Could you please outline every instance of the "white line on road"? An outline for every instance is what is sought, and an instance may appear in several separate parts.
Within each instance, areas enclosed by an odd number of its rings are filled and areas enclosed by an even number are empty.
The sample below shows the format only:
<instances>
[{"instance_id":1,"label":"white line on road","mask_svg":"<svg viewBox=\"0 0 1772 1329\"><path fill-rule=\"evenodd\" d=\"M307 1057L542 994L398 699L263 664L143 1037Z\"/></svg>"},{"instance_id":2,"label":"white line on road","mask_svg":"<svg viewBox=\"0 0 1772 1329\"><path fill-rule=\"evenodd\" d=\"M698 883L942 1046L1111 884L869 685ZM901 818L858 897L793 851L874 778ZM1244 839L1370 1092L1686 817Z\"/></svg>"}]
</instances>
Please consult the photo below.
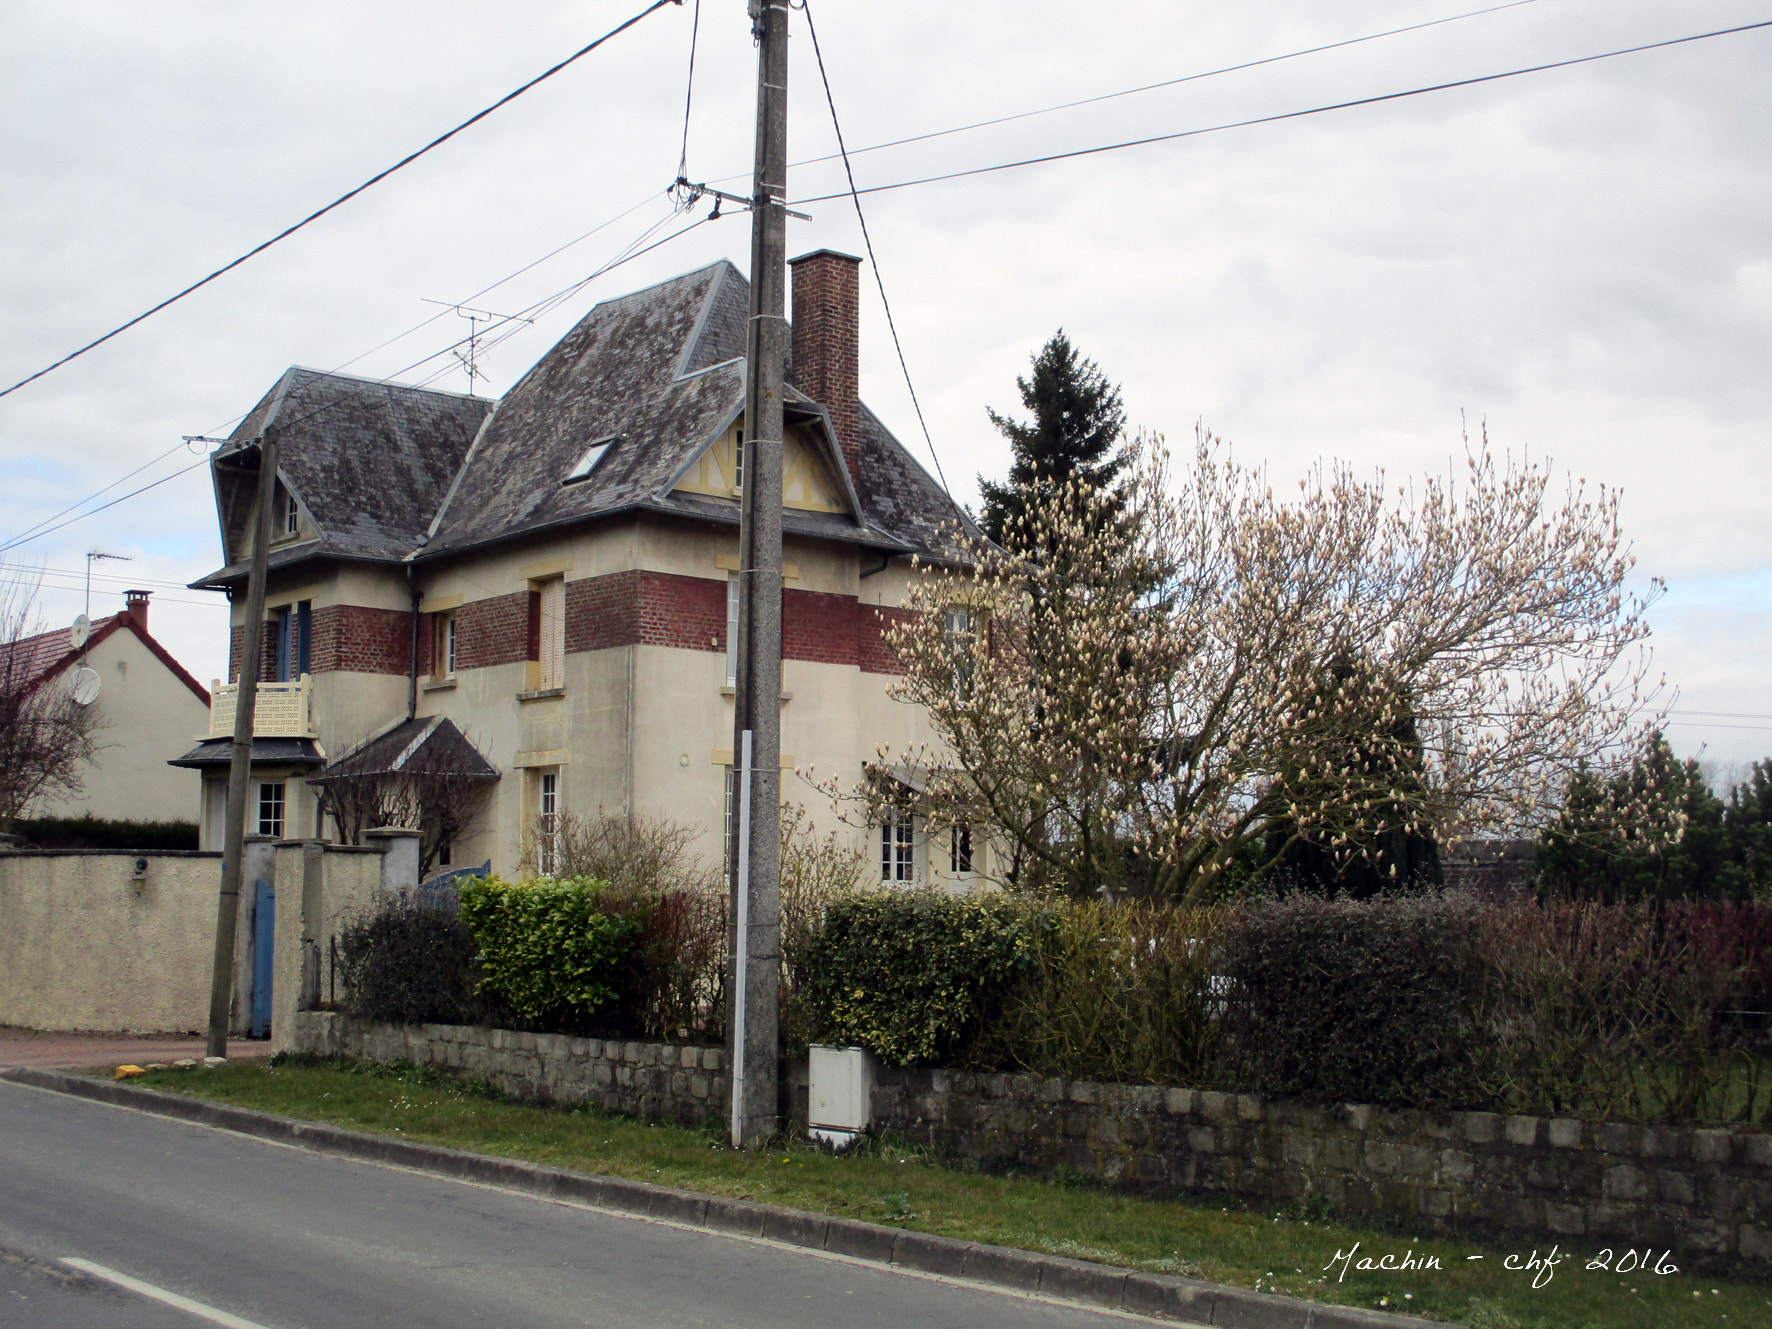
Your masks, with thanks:
<instances>
[{"instance_id":1,"label":"white line on road","mask_svg":"<svg viewBox=\"0 0 1772 1329\"><path fill-rule=\"evenodd\" d=\"M65 1257L59 1262L68 1267L123 1288L228 1329L266 1329L257 1323L193 1300L122 1273L83 1259Z\"/></svg>"}]
</instances>

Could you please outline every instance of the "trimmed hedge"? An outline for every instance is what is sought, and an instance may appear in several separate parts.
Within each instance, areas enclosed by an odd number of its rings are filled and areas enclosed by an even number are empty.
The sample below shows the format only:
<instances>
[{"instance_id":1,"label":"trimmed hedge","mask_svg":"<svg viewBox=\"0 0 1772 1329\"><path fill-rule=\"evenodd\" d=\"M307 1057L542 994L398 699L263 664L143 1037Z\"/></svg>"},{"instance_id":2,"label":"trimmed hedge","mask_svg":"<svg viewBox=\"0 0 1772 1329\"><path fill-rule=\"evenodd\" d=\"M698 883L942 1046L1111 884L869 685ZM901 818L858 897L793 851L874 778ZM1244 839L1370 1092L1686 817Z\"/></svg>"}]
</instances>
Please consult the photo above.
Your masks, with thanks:
<instances>
[{"instance_id":1,"label":"trimmed hedge","mask_svg":"<svg viewBox=\"0 0 1772 1329\"><path fill-rule=\"evenodd\" d=\"M581 878L510 883L494 877L467 881L460 888L460 916L477 940L482 974L480 991L505 1000L522 1017L573 1026L615 1004L620 994L622 968L645 925L640 917L607 913L601 908L605 882Z\"/></svg>"},{"instance_id":2,"label":"trimmed hedge","mask_svg":"<svg viewBox=\"0 0 1772 1329\"><path fill-rule=\"evenodd\" d=\"M477 943L472 931L451 908L408 891L385 901L376 911L347 925L339 934L340 960L338 975L345 987L353 1013L368 1019L404 1023L475 1023L486 1016L485 1003L477 996Z\"/></svg>"},{"instance_id":3,"label":"trimmed hedge","mask_svg":"<svg viewBox=\"0 0 1772 1329\"><path fill-rule=\"evenodd\" d=\"M1225 939L1222 959L1226 993L1224 1072L1267 1096L1330 1102L1370 1102L1408 1106L1471 1101L1478 1092L1470 1050L1482 1042L1475 1027L1485 986L1478 946L1481 915L1474 901L1460 896L1376 897L1360 900L1296 894L1257 902L1239 912Z\"/></svg>"},{"instance_id":4,"label":"trimmed hedge","mask_svg":"<svg viewBox=\"0 0 1772 1329\"><path fill-rule=\"evenodd\" d=\"M11 832L22 837L27 845L45 849L112 849L134 851L196 851L199 846L199 830L196 822L179 820L157 821L137 821L99 818L86 814L79 817L44 817L15 820L10 827Z\"/></svg>"},{"instance_id":5,"label":"trimmed hedge","mask_svg":"<svg viewBox=\"0 0 1772 1329\"><path fill-rule=\"evenodd\" d=\"M1034 968L1036 919L1004 897L956 897L926 892L893 892L842 898L826 908L823 928L807 949L801 997L824 1041L865 1046L892 1064L938 1061L962 1055L998 1015L1011 984Z\"/></svg>"}]
</instances>

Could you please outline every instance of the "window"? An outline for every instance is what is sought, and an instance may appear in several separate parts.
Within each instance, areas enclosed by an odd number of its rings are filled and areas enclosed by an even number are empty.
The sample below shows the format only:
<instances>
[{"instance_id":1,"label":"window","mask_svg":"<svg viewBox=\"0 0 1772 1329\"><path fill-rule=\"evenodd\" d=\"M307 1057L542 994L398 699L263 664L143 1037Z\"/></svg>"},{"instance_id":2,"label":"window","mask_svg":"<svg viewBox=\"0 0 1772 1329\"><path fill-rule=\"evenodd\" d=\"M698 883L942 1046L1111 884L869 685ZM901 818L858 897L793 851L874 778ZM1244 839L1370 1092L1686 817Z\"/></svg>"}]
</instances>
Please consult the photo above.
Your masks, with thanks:
<instances>
[{"instance_id":1,"label":"window","mask_svg":"<svg viewBox=\"0 0 1772 1329\"><path fill-rule=\"evenodd\" d=\"M951 827L950 838L950 874L957 876L969 874L973 871L972 848L970 826L962 824Z\"/></svg>"},{"instance_id":2,"label":"window","mask_svg":"<svg viewBox=\"0 0 1772 1329\"><path fill-rule=\"evenodd\" d=\"M729 573L727 586L726 651L726 687L736 687L738 664L738 646L740 607L740 573Z\"/></svg>"},{"instance_id":3,"label":"window","mask_svg":"<svg viewBox=\"0 0 1772 1329\"><path fill-rule=\"evenodd\" d=\"M532 663L531 684L536 691L564 688L565 622L564 577L555 577L533 584L529 599L529 658Z\"/></svg>"},{"instance_id":4,"label":"window","mask_svg":"<svg viewBox=\"0 0 1772 1329\"><path fill-rule=\"evenodd\" d=\"M284 835L286 786L284 782L264 782L259 785L258 816L258 834L282 839Z\"/></svg>"},{"instance_id":5,"label":"window","mask_svg":"<svg viewBox=\"0 0 1772 1329\"><path fill-rule=\"evenodd\" d=\"M611 435L599 439L593 443L563 480L562 484L571 484L587 479L612 446L619 441L619 436Z\"/></svg>"},{"instance_id":6,"label":"window","mask_svg":"<svg viewBox=\"0 0 1772 1329\"><path fill-rule=\"evenodd\" d=\"M742 491L743 485L744 461L744 430L740 427L735 430L733 487L735 491Z\"/></svg>"},{"instance_id":7,"label":"window","mask_svg":"<svg viewBox=\"0 0 1772 1329\"><path fill-rule=\"evenodd\" d=\"M280 606L275 612L275 682L298 681L302 674L311 673L312 602L305 600L291 605Z\"/></svg>"},{"instance_id":8,"label":"window","mask_svg":"<svg viewBox=\"0 0 1772 1329\"><path fill-rule=\"evenodd\" d=\"M976 665L976 635L974 614L970 608L950 608L944 611L942 628L944 645L953 665L953 696L957 701L966 702L972 697Z\"/></svg>"},{"instance_id":9,"label":"window","mask_svg":"<svg viewBox=\"0 0 1772 1329\"><path fill-rule=\"evenodd\" d=\"M559 804L558 769L538 771L536 789L536 822L537 870L540 875L551 876L556 874L559 857Z\"/></svg>"},{"instance_id":10,"label":"window","mask_svg":"<svg viewBox=\"0 0 1772 1329\"><path fill-rule=\"evenodd\" d=\"M294 536L300 534L301 525L299 504L293 494L284 489L282 496L283 517L282 528L285 536Z\"/></svg>"},{"instance_id":11,"label":"window","mask_svg":"<svg viewBox=\"0 0 1772 1329\"><path fill-rule=\"evenodd\" d=\"M433 677L442 678L453 677L456 671L457 653L457 627L455 611L437 612L433 617L433 654L432 671Z\"/></svg>"},{"instance_id":12,"label":"window","mask_svg":"<svg viewBox=\"0 0 1772 1329\"><path fill-rule=\"evenodd\" d=\"M914 861L914 828L912 815L903 809L890 809L884 814L880 828L881 882L896 884L910 883L915 880Z\"/></svg>"}]
</instances>

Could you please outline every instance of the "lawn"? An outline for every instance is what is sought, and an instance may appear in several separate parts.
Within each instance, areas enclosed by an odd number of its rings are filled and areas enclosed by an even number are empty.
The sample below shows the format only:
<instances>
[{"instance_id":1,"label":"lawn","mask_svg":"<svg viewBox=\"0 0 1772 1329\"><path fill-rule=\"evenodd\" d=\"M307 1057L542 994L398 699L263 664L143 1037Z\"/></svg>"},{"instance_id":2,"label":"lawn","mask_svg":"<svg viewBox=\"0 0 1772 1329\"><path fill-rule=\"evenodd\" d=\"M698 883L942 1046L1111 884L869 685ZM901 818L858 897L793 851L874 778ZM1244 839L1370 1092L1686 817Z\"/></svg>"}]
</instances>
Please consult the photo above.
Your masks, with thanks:
<instances>
[{"instance_id":1,"label":"lawn","mask_svg":"<svg viewBox=\"0 0 1772 1329\"><path fill-rule=\"evenodd\" d=\"M801 1140L752 1154L731 1150L718 1133L643 1122L586 1109L546 1108L510 1101L480 1086L449 1080L431 1068L282 1061L267 1065L151 1072L134 1083L339 1126L582 1171L743 1198L987 1242L1363 1307L1398 1309L1480 1329L1657 1329L1667 1326L1732 1327L1772 1324L1772 1281L1631 1270L1589 1268L1601 1251L1590 1242L1558 1247L1552 1269L1508 1269L1548 1255L1548 1243L1501 1244L1331 1221L1321 1211L1244 1209L1200 1199L1158 1200L1107 1191L1095 1185L981 1173L944 1164L925 1151L886 1140L840 1156Z\"/></svg>"}]
</instances>

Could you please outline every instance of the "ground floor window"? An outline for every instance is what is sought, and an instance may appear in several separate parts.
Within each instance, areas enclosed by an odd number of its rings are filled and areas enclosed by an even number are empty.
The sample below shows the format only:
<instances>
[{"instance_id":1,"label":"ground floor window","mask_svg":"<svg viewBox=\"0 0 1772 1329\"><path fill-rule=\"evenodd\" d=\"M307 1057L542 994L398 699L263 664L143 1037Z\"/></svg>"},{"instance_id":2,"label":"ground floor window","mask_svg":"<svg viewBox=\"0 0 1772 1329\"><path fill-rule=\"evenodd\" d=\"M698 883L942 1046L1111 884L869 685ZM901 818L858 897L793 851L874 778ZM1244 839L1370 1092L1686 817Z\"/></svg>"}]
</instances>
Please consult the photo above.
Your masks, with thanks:
<instances>
[{"instance_id":1,"label":"ground floor window","mask_svg":"<svg viewBox=\"0 0 1772 1329\"><path fill-rule=\"evenodd\" d=\"M880 861L882 882L897 884L912 883L915 879L914 854L914 828L912 815L902 810L889 809L883 816L880 828Z\"/></svg>"},{"instance_id":2,"label":"ground floor window","mask_svg":"<svg viewBox=\"0 0 1772 1329\"><path fill-rule=\"evenodd\" d=\"M972 873L973 869L971 826L962 824L952 827L950 846L950 872L955 876Z\"/></svg>"},{"instance_id":3,"label":"ground floor window","mask_svg":"<svg viewBox=\"0 0 1772 1329\"><path fill-rule=\"evenodd\" d=\"M284 781L264 782L259 785L258 814L258 834L280 839L284 837L286 787Z\"/></svg>"},{"instance_id":4,"label":"ground floor window","mask_svg":"<svg viewBox=\"0 0 1772 1329\"><path fill-rule=\"evenodd\" d=\"M557 873L559 854L559 772L555 769L539 771L536 778L536 813L537 869L540 875L553 876Z\"/></svg>"}]
</instances>

